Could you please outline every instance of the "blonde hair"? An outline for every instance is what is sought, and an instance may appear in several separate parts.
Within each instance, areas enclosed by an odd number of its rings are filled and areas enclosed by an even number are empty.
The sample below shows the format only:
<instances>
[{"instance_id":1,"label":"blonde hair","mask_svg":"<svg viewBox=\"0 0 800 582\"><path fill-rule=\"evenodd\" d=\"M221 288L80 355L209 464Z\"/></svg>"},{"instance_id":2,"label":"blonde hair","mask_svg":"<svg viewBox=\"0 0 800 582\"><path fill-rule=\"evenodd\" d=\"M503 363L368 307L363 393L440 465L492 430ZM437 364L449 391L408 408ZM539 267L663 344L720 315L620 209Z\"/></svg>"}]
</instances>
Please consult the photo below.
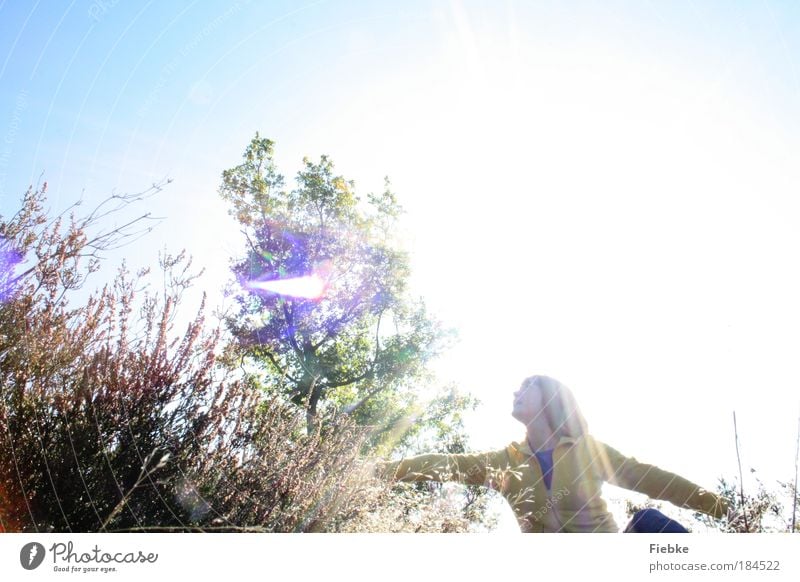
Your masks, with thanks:
<instances>
[{"instance_id":1,"label":"blonde hair","mask_svg":"<svg viewBox=\"0 0 800 582\"><path fill-rule=\"evenodd\" d=\"M541 393L544 406L542 413L549 425L553 434L560 438L565 436L575 438L582 436L588 432L588 425L580 409L574 396L568 387L552 377L541 375L533 375L525 381L534 383Z\"/></svg>"}]
</instances>

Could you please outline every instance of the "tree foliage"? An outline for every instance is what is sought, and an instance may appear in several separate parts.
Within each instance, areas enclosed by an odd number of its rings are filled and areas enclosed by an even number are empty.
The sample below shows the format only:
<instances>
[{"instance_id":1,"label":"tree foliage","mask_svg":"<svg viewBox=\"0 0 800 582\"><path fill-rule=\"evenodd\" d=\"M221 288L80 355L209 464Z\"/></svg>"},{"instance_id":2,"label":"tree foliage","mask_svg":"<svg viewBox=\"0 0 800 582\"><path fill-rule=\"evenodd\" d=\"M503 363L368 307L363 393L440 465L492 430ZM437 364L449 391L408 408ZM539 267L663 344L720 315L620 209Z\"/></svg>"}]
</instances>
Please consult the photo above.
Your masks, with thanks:
<instances>
[{"instance_id":1,"label":"tree foliage","mask_svg":"<svg viewBox=\"0 0 800 582\"><path fill-rule=\"evenodd\" d=\"M237 280L246 291L239 296L239 311L227 320L244 357L263 364L268 373L261 380L267 390L281 394L306 411L310 423L326 404L351 416L360 424L388 429L420 399L416 386L425 384L426 364L440 350L447 333L426 313L424 302L408 297L409 256L399 248L393 235L401 209L387 182L384 192L361 199L356 195L353 183L336 174L332 161L325 155L317 163L305 158L293 189L285 188L284 179L275 166L273 141L256 136L244 152L243 163L223 173L220 193L231 205L231 213L241 226L247 240L246 256L232 267ZM271 291L268 285L305 278L321 282L320 294L309 296Z\"/></svg>"},{"instance_id":2,"label":"tree foliage","mask_svg":"<svg viewBox=\"0 0 800 582\"><path fill-rule=\"evenodd\" d=\"M232 267L242 293L238 295L238 309L226 321L239 347L234 356L253 362L260 371L254 378L268 393L280 395L306 412L309 430L313 430L319 410L340 411L370 430L366 444L373 454L428 452L462 453L466 447L462 419L463 412L475 407L478 401L449 387L432 390L427 366L451 335L427 314L423 301L408 296L409 259L396 238L402 209L387 179L382 193L357 196L354 183L337 174L333 162L324 154L317 163L305 158L292 189L288 188L274 161L274 142L256 135L245 150L241 164L223 172L220 191L246 238L245 256ZM400 486L389 507L435 505L443 492L439 484L420 484L404 490ZM478 487L465 488L459 518L473 525L480 520L488 498L485 491ZM277 283L314 279L321 283L320 293L311 295L278 291Z\"/></svg>"}]
</instances>

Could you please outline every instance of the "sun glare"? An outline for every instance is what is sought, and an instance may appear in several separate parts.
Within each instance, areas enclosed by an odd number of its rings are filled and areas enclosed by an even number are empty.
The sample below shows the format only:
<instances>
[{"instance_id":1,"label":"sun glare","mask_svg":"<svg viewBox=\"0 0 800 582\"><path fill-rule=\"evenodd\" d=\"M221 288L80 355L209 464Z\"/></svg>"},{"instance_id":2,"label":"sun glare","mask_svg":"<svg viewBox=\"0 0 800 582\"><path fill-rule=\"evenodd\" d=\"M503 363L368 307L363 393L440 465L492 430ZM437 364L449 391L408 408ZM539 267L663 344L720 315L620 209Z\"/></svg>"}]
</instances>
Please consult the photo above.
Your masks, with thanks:
<instances>
[{"instance_id":1,"label":"sun glare","mask_svg":"<svg viewBox=\"0 0 800 582\"><path fill-rule=\"evenodd\" d=\"M326 284L324 280L316 274L311 274L313 275L294 278L265 281L252 281L247 284L250 289L265 291L281 295L298 298L313 299L318 299L322 297L326 288Z\"/></svg>"}]
</instances>

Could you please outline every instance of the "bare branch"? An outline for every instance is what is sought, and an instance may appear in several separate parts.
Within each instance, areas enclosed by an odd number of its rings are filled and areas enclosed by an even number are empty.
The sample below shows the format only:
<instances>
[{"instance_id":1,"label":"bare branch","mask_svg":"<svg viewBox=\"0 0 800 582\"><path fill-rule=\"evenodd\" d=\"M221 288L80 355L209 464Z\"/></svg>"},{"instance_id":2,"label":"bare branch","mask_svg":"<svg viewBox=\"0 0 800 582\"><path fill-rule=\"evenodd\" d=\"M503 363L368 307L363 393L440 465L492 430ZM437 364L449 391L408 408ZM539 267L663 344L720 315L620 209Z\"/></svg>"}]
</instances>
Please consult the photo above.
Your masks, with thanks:
<instances>
[{"instance_id":1,"label":"bare branch","mask_svg":"<svg viewBox=\"0 0 800 582\"><path fill-rule=\"evenodd\" d=\"M734 410L733 414L733 418L735 434L735 441L737 458L740 478L740 490L741 502L743 510L743 515L745 528L745 532L749 532L745 499L743 485L743 478L739 448L739 442L736 418L736 414Z\"/></svg>"},{"instance_id":2,"label":"bare branch","mask_svg":"<svg viewBox=\"0 0 800 582\"><path fill-rule=\"evenodd\" d=\"M262 353L264 353L270 361L281 376L287 378L293 382L297 384L298 380L291 376L286 369L282 368L279 364L274 356L271 352L267 350L262 348Z\"/></svg>"},{"instance_id":3,"label":"bare branch","mask_svg":"<svg viewBox=\"0 0 800 582\"><path fill-rule=\"evenodd\" d=\"M796 530L796 517L798 501L798 459L800 456L800 415L798 415L798 426L796 447L795 466L795 475L793 491L792 508L791 532L794 533Z\"/></svg>"}]
</instances>

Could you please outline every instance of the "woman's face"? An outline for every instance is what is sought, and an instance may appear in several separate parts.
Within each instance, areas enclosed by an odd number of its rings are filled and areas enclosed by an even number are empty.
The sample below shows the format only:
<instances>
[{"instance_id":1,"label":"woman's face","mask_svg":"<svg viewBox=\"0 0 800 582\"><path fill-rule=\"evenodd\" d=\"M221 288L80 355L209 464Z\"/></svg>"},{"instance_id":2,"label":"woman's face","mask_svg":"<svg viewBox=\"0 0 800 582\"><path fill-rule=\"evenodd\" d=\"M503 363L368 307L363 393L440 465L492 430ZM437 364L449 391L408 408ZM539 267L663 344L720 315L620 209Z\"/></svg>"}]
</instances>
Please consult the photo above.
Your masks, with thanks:
<instances>
[{"instance_id":1,"label":"woman's face","mask_svg":"<svg viewBox=\"0 0 800 582\"><path fill-rule=\"evenodd\" d=\"M513 417L526 425L538 418L543 420L546 418L541 413L544 405L542 401L542 394L536 382L535 378L527 378L522 384L518 390L514 392L514 400L512 414Z\"/></svg>"}]
</instances>

